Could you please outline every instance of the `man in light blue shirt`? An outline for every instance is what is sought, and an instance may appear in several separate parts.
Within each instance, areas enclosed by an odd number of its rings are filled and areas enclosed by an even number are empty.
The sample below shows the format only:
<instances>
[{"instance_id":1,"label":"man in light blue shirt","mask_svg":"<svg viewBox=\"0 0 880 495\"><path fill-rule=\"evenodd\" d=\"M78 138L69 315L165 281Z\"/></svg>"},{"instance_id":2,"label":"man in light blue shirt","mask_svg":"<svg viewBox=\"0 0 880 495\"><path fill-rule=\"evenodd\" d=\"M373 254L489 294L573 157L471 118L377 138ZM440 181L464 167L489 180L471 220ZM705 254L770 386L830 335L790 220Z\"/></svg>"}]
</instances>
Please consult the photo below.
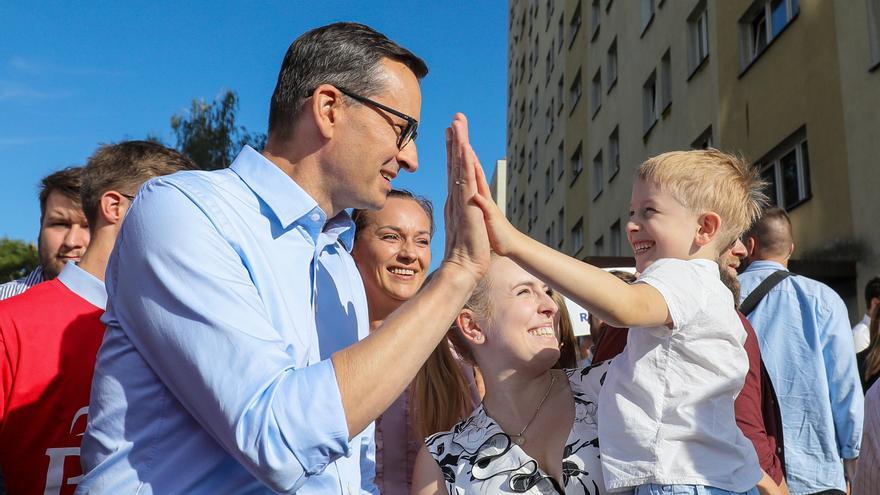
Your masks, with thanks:
<instances>
[{"instance_id":1,"label":"man in light blue shirt","mask_svg":"<svg viewBox=\"0 0 880 495\"><path fill-rule=\"evenodd\" d=\"M126 220L107 270L108 309L104 320L108 328L98 359L92 389L89 424L81 450L86 473L76 493L331 493L374 493L372 421L397 398L441 339L489 264L489 247L481 212L467 200L475 193L477 162L468 144L466 122L458 115L447 133L449 185L446 257L429 284L368 337L368 317L363 285L350 255L354 229L345 208L381 208L400 168L413 172L419 167L414 140L421 103L418 79L428 72L423 61L365 25L338 23L313 30L296 39L286 54L272 99L267 146L261 154L246 146L229 169L210 172L187 172L151 181L142 188Z\"/></svg>"},{"instance_id":2,"label":"man in light blue shirt","mask_svg":"<svg viewBox=\"0 0 880 495\"><path fill-rule=\"evenodd\" d=\"M757 333L763 359L776 391L782 416L786 478L790 492L794 495L821 493L844 493L860 447L864 409L847 309L838 295L826 285L802 276L790 275L774 286L747 317ZM790 220L783 209L770 208L746 235L750 264L739 277L743 301L765 279L779 270L786 270L793 248Z\"/></svg>"}]
</instances>

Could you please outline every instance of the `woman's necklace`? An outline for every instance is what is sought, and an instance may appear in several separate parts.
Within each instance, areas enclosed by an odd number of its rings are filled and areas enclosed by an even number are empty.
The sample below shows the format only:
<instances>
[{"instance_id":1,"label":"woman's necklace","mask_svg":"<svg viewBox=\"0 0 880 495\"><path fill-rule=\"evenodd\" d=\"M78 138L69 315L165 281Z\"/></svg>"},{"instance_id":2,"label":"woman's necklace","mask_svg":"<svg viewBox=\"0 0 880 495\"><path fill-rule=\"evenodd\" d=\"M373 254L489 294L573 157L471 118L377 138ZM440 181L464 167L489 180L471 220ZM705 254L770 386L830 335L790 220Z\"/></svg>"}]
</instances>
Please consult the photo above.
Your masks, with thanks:
<instances>
[{"instance_id":1,"label":"woman's necklace","mask_svg":"<svg viewBox=\"0 0 880 495\"><path fill-rule=\"evenodd\" d=\"M509 435L514 443L519 446L523 446L526 441L524 434L528 428L536 418L541 408L546 401L550 394L557 378L556 375L551 372L551 379L549 387L543 397L538 404L532 416L518 434L514 435Z\"/></svg>"}]
</instances>

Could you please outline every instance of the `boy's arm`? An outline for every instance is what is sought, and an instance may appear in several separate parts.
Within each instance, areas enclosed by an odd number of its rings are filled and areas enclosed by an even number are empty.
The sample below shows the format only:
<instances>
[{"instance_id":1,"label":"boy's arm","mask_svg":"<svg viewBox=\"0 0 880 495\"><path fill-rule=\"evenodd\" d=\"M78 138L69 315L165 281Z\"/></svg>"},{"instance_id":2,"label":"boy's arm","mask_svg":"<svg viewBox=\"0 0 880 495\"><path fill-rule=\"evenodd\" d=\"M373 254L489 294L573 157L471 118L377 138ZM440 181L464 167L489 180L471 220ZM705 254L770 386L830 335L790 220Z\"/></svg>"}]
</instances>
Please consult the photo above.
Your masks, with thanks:
<instances>
[{"instance_id":1,"label":"boy's arm","mask_svg":"<svg viewBox=\"0 0 880 495\"><path fill-rule=\"evenodd\" d=\"M580 261L546 246L518 231L504 216L491 198L491 193L482 168L477 167L478 194L473 198L483 212L492 249L498 254L509 257L525 269L614 327L649 327L666 325L672 322L666 301L658 290L647 284L627 284L604 270Z\"/></svg>"}]
</instances>

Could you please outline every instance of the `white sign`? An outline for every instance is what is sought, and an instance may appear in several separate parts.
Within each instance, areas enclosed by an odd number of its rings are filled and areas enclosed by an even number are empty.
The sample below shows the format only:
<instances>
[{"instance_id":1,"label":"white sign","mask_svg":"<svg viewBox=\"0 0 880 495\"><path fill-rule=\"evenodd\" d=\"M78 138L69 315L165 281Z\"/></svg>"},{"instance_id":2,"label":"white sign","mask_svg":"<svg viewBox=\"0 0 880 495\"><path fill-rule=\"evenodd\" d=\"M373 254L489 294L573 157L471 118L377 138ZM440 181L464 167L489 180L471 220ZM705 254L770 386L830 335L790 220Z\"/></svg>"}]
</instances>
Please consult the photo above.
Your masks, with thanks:
<instances>
[{"instance_id":1,"label":"white sign","mask_svg":"<svg viewBox=\"0 0 880 495\"><path fill-rule=\"evenodd\" d=\"M563 296L570 318L575 336L583 336L590 335L589 312L578 304ZM616 267L614 268L605 268L606 271L611 271L616 270L623 271L635 274L635 269L631 267Z\"/></svg>"}]
</instances>

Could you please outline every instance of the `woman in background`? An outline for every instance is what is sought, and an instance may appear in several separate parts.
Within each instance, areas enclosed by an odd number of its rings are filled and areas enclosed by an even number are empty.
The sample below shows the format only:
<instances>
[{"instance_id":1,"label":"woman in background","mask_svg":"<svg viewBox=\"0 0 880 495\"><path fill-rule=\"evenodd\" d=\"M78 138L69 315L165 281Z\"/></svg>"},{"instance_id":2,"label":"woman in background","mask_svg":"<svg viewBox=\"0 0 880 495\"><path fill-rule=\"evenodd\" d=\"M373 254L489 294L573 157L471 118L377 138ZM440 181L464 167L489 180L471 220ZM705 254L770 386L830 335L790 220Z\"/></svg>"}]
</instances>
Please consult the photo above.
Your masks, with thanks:
<instances>
[{"instance_id":1,"label":"woman in background","mask_svg":"<svg viewBox=\"0 0 880 495\"><path fill-rule=\"evenodd\" d=\"M351 217L357 226L352 254L363 281L367 299L371 331L379 327L384 319L417 292L424 282L429 269L431 259L430 244L434 229L432 204L426 199L402 190L392 190L383 208L377 211L354 210ZM413 435L412 420L408 412L408 393L404 392L376 421L376 486L383 495L409 494L412 469L421 440Z\"/></svg>"}]
</instances>

